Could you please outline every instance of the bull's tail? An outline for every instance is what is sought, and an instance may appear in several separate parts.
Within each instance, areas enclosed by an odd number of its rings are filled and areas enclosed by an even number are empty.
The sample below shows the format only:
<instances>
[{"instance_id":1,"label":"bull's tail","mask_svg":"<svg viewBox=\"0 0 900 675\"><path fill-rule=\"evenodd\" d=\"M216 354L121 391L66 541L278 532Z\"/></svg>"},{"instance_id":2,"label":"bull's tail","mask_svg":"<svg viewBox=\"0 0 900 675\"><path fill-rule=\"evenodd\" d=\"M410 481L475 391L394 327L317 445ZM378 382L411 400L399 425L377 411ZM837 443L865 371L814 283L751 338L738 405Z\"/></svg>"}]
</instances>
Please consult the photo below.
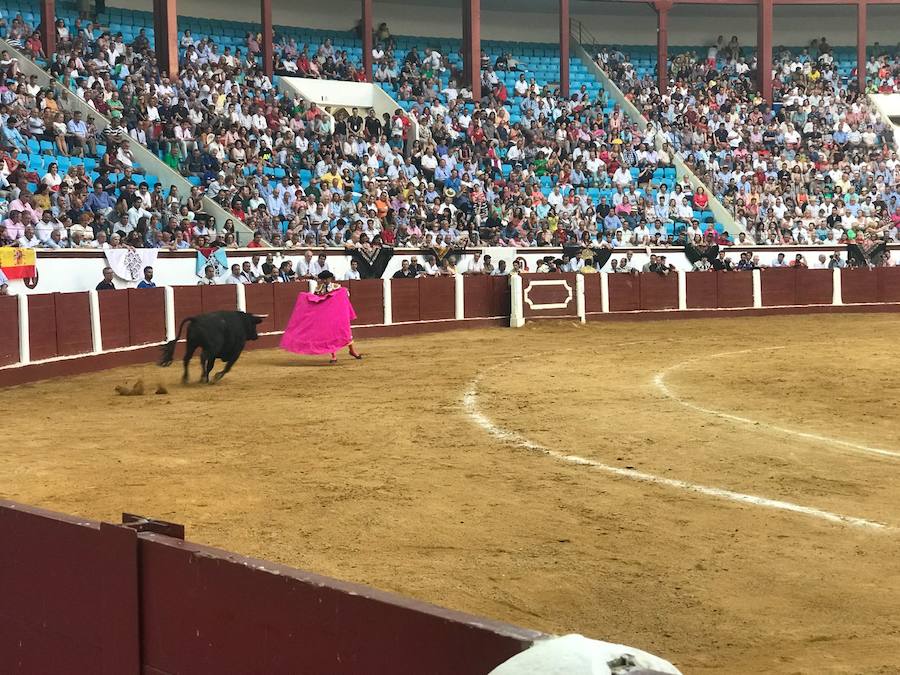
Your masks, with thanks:
<instances>
[{"instance_id":1,"label":"bull's tail","mask_svg":"<svg viewBox=\"0 0 900 675\"><path fill-rule=\"evenodd\" d=\"M166 367L170 365L173 361L174 353L177 343L181 336L182 330L186 323L193 321L195 317L187 317L180 323L176 336L176 338L168 342L161 347L162 351L162 355L158 363L159 366Z\"/></svg>"}]
</instances>

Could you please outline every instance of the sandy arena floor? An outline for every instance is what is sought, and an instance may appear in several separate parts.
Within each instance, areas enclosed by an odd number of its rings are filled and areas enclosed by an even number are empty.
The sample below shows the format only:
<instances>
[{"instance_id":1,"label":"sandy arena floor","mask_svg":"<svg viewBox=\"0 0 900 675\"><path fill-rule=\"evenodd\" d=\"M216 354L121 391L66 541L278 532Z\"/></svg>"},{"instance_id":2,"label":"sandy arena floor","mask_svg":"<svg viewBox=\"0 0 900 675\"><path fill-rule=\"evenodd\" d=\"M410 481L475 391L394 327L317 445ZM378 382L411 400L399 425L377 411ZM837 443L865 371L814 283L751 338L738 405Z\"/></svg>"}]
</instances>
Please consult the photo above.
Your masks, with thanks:
<instances>
[{"instance_id":1,"label":"sandy arena floor","mask_svg":"<svg viewBox=\"0 0 900 675\"><path fill-rule=\"evenodd\" d=\"M574 325L566 322L362 342L366 361L344 360L336 367L272 350L247 353L220 385L179 387L180 368L134 367L3 391L7 416L24 424L20 442L0 455L3 497L115 522L123 510L184 523L191 539L550 632L574 631L647 649L675 662L687 673L900 673L900 542L900 434L896 348L900 319L884 314ZM118 397L113 388L140 379L169 386L169 396Z\"/></svg>"}]
</instances>

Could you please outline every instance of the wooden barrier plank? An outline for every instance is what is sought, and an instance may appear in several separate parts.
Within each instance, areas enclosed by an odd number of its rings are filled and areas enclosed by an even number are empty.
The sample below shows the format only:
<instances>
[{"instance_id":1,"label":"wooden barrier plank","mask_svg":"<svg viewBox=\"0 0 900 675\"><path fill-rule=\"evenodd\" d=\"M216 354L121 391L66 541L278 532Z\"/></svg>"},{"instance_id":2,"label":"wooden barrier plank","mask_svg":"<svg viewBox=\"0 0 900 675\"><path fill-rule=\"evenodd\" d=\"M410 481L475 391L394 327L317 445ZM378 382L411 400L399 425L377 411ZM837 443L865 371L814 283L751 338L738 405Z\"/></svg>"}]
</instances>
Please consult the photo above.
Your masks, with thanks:
<instances>
[{"instance_id":1,"label":"wooden barrier plank","mask_svg":"<svg viewBox=\"0 0 900 675\"><path fill-rule=\"evenodd\" d=\"M20 353L19 330L19 316L18 299L14 296L0 296L0 366L18 363Z\"/></svg>"},{"instance_id":2,"label":"wooden barrier plank","mask_svg":"<svg viewBox=\"0 0 900 675\"><path fill-rule=\"evenodd\" d=\"M57 351L60 356L85 353L89 353L93 349L89 294L85 292L78 293L59 293L55 295L56 326L57 332Z\"/></svg>"},{"instance_id":3,"label":"wooden barrier plank","mask_svg":"<svg viewBox=\"0 0 900 675\"><path fill-rule=\"evenodd\" d=\"M202 313L207 313L215 311L229 310L232 311L237 310L237 295L236 286L232 284L222 284L224 285L206 286L200 286Z\"/></svg>"},{"instance_id":4,"label":"wooden barrier plank","mask_svg":"<svg viewBox=\"0 0 900 675\"><path fill-rule=\"evenodd\" d=\"M176 332L182 321L186 318L199 315L203 313L201 294L201 286L174 286L175 323Z\"/></svg>"},{"instance_id":5,"label":"wooden barrier plank","mask_svg":"<svg viewBox=\"0 0 900 675\"><path fill-rule=\"evenodd\" d=\"M663 275L653 273L641 274L640 287L640 308L646 310L678 309L678 279L675 273Z\"/></svg>"},{"instance_id":6,"label":"wooden barrier plank","mask_svg":"<svg viewBox=\"0 0 900 675\"><path fill-rule=\"evenodd\" d=\"M797 281L797 271L792 268L770 268L761 270L761 290L763 306L792 306L797 304L797 295L796 291Z\"/></svg>"},{"instance_id":7,"label":"wooden barrier plank","mask_svg":"<svg viewBox=\"0 0 900 675\"><path fill-rule=\"evenodd\" d=\"M492 293L492 276L473 274L464 276L464 314L465 318L488 317L493 316L494 299Z\"/></svg>"},{"instance_id":8,"label":"wooden barrier plank","mask_svg":"<svg viewBox=\"0 0 900 675\"><path fill-rule=\"evenodd\" d=\"M294 286L298 292L304 286L297 284L249 284L245 286L246 311L253 314L268 316L257 326L257 334L275 331L275 303L274 296L276 286L283 285Z\"/></svg>"},{"instance_id":9,"label":"wooden barrier plank","mask_svg":"<svg viewBox=\"0 0 900 675\"><path fill-rule=\"evenodd\" d=\"M900 302L900 268L896 267L878 268L875 270L878 282L878 302Z\"/></svg>"},{"instance_id":10,"label":"wooden barrier plank","mask_svg":"<svg viewBox=\"0 0 900 675\"><path fill-rule=\"evenodd\" d=\"M102 341L104 350L126 347L131 345L130 333L129 295L127 289L98 292L99 300Z\"/></svg>"},{"instance_id":11,"label":"wooden barrier plank","mask_svg":"<svg viewBox=\"0 0 900 675\"><path fill-rule=\"evenodd\" d=\"M545 317L577 317L576 280L576 275L572 273L563 274L522 274L523 290L523 313L526 318Z\"/></svg>"},{"instance_id":12,"label":"wooden barrier plank","mask_svg":"<svg viewBox=\"0 0 900 675\"><path fill-rule=\"evenodd\" d=\"M864 269L843 269L841 273L842 299L843 304L878 303L879 291L878 273L874 270Z\"/></svg>"},{"instance_id":13,"label":"wooden barrier plank","mask_svg":"<svg viewBox=\"0 0 900 675\"><path fill-rule=\"evenodd\" d=\"M455 318L455 280L451 277L439 277L435 278L418 278L419 288L419 320L425 321L430 320L451 319Z\"/></svg>"},{"instance_id":14,"label":"wooden barrier plank","mask_svg":"<svg viewBox=\"0 0 900 675\"><path fill-rule=\"evenodd\" d=\"M282 331L286 328L295 305L299 294L308 291L308 286L304 280L295 284L273 284L274 331Z\"/></svg>"},{"instance_id":15,"label":"wooden barrier plank","mask_svg":"<svg viewBox=\"0 0 900 675\"><path fill-rule=\"evenodd\" d=\"M393 279L391 283L392 309L392 318L395 323L404 322L414 322L420 320L420 287L418 279Z\"/></svg>"},{"instance_id":16,"label":"wooden barrier plank","mask_svg":"<svg viewBox=\"0 0 900 675\"><path fill-rule=\"evenodd\" d=\"M608 274L609 307L610 311L631 311L640 309L640 303L641 293L640 288L642 275L625 273Z\"/></svg>"},{"instance_id":17,"label":"wooden barrier plank","mask_svg":"<svg viewBox=\"0 0 900 675\"><path fill-rule=\"evenodd\" d=\"M796 304L801 305L824 304L831 304L833 300L833 272L829 269L797 269L796 274Z\"/></svg>"},{"instance_id":18,"label":"wooden barrier plank","mask_svg":"<svg viewBox=\"0 0 900 675\"><path fill-rule=\"evenodd\" d=\"M720 274L716 272L706 271L686 272L685 278L686 286L686 307L692 309L701 308L716 308L718 304L718 282Z\"/></svg>"},{"instance_id":19,"label":"wooden barrier plank","mask_svg":"<svg viewBox=\"0 0 900 675\"><path fill-rule=\"evenodd\" d=\"M585 312L588 313L602 312L601 290L600 283L600 274L585 274L581 275L584 279L585 301Z\"/></svg>"},{"instance_id":20,"label":"wooden barrier plank","mask_svg":"<svg viewBox=\"0 0 900 675\"><path fill-rule=\"evenodd\" d=\"M351 323L354 325L384 324L384 285L381 279L350 280L349 285L350 299L357 316Z\"/></svg>"},{"instance_id":21,"label":"wooden barrier plank","mask_svg":"<svg viewBox=\"0 0 900 675\"><path fill-rule=\"evenodd\" d=\"M502 317L509 317L511 312L511 290L510 281L508 276L491 276L492 283L491 290L492 303L491 316Z\"/></svg>"},{"instance_id":22,"label":"wooden barrier plank","mask_svg":"<svg viewBox=\"0 0 900 675\"><path fill-rule=\"evenodd\" d=\"M717 272L717 308L730 308L753 307L753 274L749 272Z\"/></svg>"},{"instance_id":23,"label":"wooden barrier plank","mask_svg":"<svg viewBox=\"0 0 900 675\"><path fill-rule=\"evenodd\" d=\"M28 305L30 353L32 361L55 357L58 355L56 314L55 305L56 293L30 295Z\"/></svg>"},{"instance_id":24,"label":"wooden barrier plank","mask_svg":"<svg viewBox=\"0 0 900 675\"><path fill-rule=\"evenodd\" d=\"M150 288L146 289L128 289L129 303L129 314L130 342L132 346L163 341L166 335L165 296L165 292L163 288Z\"/></svg>"}]
</instances>

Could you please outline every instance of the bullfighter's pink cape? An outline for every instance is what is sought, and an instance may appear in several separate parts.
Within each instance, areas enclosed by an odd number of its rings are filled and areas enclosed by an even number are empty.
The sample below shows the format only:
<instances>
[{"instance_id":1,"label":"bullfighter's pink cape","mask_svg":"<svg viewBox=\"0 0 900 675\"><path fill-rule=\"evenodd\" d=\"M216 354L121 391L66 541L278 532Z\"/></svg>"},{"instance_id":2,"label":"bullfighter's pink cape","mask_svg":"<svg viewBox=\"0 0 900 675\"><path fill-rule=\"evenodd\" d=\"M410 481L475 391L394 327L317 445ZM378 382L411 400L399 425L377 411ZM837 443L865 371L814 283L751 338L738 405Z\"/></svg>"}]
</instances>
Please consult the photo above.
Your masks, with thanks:
<instances>
[{"instance_id":1,"label":"bullfighter's pink cape","mask_svg":"<svg viewBox=\"0 0 900 675\"><path fill-rule=\"evenodd\" d=\"M299 294L292 314L280 343L281 348L294 353L303 354L326 354L335 352L349 344L352 340L350 321L356 317L346 288L342 287L326 295L303 292Z\"/></svg>"}]
</instances>

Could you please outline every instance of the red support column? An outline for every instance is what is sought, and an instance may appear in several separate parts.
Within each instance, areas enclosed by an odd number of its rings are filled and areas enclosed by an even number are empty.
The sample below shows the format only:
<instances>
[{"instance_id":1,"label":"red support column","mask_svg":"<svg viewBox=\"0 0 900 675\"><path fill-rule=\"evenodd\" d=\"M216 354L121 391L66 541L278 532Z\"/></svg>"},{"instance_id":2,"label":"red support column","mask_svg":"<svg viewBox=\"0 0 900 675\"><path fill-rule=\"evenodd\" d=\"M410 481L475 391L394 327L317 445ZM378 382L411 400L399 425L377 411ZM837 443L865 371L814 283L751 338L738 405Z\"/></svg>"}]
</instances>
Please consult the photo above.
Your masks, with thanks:
<instances>
[{"instance_id":1,"label":"red support column","mask_svg":"<svg viewBox=\"0 0 900 675\"><path fill-rule=\"evenodd\" d=\"M771 105L773 88L772 75L772 38L773 16L773 0L757 0L758 15L757 20L757 86L762 97Z\"/></svg>"},{"instance_id":2,"label":"red support column","mask_svg":"<svg viewBox=\"0 0 900 675\"><path fill-rule=\"evenodd\" d=\"M657 0L652 4L657 13L658 24L657 31L658 64L657 68L658 80L658 88L661 94L666 94L668 82L667 65L668 43L668 14L674 4L672 0Z\"/></svg>"},{"instance_id":3,"label":"red support column","mask_svg":"<svg viewBox=\"0 0 900 675\"><path fill-rule=\"evenodd\" d=\"M480 0L463 0L463 20L464 26L463 30L464 40L468 36L468 42L465 46L463 58L464 79L471 89L474 101L481 100L481 78L480 65L481 55L480 32Z\"/></svg>"},{"instance_id":4,"label":"red support column","mask_svg":"<svg viewBox=\"0 0 900 675\"><path fill-rule=\"evenodd\" d=\"M867 51L867 7L866 0L857 0L857 68L858 88L861 93L866 92L866 73Z\"/></svg>"},{"instance_id":5,"label":"red support column","mask_svg":"<svg viewBox=\"0 0 900 675\"><path fill-rule=\"evenodd\" d=\"M56 50L56 40L55 23L56 19L55 12L55 0L41 0L40 6L41 12L41 40L44 50L45 55L49 58Z\"/></svg>"},{"instance_id":6,"label":"red support column","mask_svg":"<svg viewBox=\"0 0 900 675\"><path fill-rule=\"evenodd\" d=\"M373 82L373 58L372 54L373 48L373 15L372 0L361 0L361 15L362 37L363 63L363 69L367 82Z\"/></svg>"},{"instance_id":7,"label":"red support column","mask_svg":"<svg viewBox=\"0 0 900 675\"><path fill-rule=\"evenodd\" d=\"M179 53L178 48L179 42L177 28L177 5L176 0L154 0L155 51L160 71L165 72L170 77L176 77L179 69Z\"/></svg>"},{"instance_id":8,"label":"red support column","mask_svg":"<svg viewBox=\"0 0 900 675\"><path fill-rule=\"evenodd\" d=\"M570 25L569 0L559 0L560 58L560 72L559 77L560 95L565 98L568 98L570 91L569 71L570 65Z\"/></svg>"},{"instance_id":9,"label":"red support column","mask_svg":"<svg viewBox=\"0 0 900 675\"><path fill-rule=\"evenodd\" d=\"M271 78L274 71L274 29L273 25L271 0L261 0L261 48L262 64L265 75Z\"/></svg>"}]
</instances>

